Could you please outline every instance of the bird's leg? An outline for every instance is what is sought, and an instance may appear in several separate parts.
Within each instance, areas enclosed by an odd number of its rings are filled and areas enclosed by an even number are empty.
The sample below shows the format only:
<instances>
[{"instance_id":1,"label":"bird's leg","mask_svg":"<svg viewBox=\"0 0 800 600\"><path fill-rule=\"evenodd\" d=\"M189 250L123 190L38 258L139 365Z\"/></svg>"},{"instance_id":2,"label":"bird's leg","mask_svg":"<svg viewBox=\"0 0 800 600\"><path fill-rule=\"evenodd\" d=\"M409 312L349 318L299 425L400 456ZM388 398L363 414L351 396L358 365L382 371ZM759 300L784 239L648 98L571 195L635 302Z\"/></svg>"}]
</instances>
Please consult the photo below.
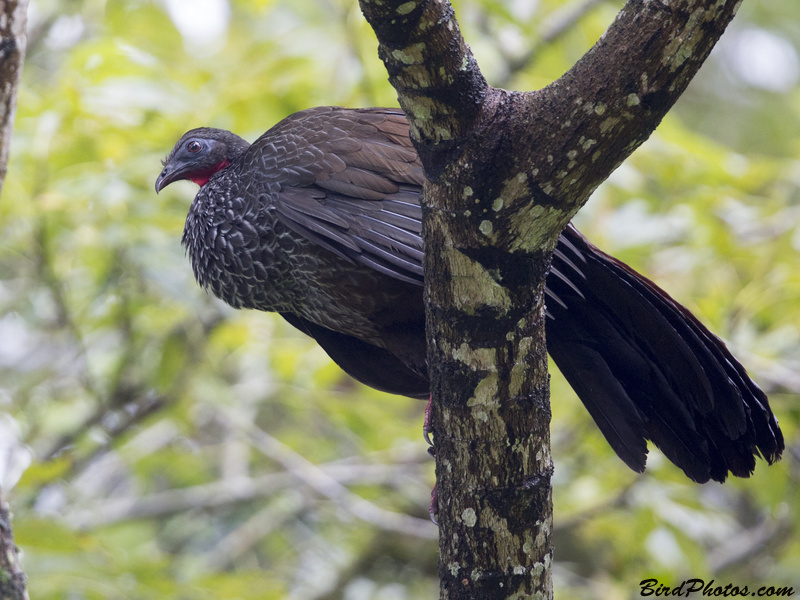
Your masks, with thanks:
<instances>
[{"instance_id":1,"label":"bird's leg","mask_svg":"<svg viewBox=\"0 0 800 600\"><path fill-rule=\"evenodd\" d=\"M431 440L430 435L432 433L431 422L431 418L432 396L430 396L428 401L424 412L423 433L424 438L431 447L428 451L433 457L434 452L433 448L434 444Z\"/></svg>"},{"instance_id":2,"label":"bird's leg","mask_svg":"<svg viewBox=\"0 0 800 600\"><path fill-rule=\"evenodd\" d=\"M432 457L435 456L435 446L429 435L432 433L431 420L432 396L429 397L424 413L423 434L426 441L429 445L428 452ZM431 521L438 526L437 516L438 512L438 508L437 485L435 484L431 492L431 498L429 508L429 513Z\"/></svg>"}]
</instances>

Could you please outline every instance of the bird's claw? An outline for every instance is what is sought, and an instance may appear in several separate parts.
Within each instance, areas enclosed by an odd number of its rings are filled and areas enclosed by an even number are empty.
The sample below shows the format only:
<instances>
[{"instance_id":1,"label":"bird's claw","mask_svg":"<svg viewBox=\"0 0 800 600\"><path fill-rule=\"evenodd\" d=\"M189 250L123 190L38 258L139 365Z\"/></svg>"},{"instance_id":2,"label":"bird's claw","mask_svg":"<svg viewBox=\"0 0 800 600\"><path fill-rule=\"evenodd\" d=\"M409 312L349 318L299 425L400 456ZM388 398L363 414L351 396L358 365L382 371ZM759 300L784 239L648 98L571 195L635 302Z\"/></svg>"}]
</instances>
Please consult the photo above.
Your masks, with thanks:
<instances>
[{"instance_id":1,"label":"bird's claw","mask_svg":"<svg viewBox=\"0 0 800 600\"><path fill-rule=\"evenodd\" d=\"M425 440L430 446L434 446L434 444L430 437L431 432L432 434L431 421L431 412L432 398L430 396L424 412L423 435Z\"/></svg>"},{"instance_id":2,"label":"bird's claw","mask_svg":"<svg viewBox=\"0 0 800 600\"><path fill-rule=\"evenodd\" d=\"M424 438L429 445L428 452L432 457L435 456L435 446L430 436L432 432L431 423L431 416L432 398L430 396L424 412L423 434ZM438 526L438 522L437 518L438 512L438 506L437 485L435 484L431 492L431 498L429 508L429 513L431 521Z\"/></svg>"}]
</instances>

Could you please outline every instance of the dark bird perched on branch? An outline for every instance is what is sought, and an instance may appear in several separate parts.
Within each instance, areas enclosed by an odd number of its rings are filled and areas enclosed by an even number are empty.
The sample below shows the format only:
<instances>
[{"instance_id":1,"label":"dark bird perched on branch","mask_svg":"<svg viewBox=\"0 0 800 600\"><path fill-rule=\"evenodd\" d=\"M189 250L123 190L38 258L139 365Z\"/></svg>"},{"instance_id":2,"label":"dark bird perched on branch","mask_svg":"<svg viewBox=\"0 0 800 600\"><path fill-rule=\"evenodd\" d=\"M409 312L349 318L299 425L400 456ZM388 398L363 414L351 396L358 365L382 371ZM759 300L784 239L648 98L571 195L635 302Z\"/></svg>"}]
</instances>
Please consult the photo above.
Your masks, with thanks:
<instances>
[{"instance_id":1,"label":"dark bird perched on branch","mask_svg":"<svg viewBox=\"0 0 800 600\"><path fill-rule=\"evenodd\" d=\"M182 240L189 254L197 281L233 307L278 312L291 324L315 339L341 368L360 382L387 392L421 398L429 397L425 347L420 194L424 172L409 138L407 119L399 109L349 109L322 107L299 112L283 120L251 144L229 131L201 127L185 133L169 154L155 185L157 191L182 178L201 185L189 211ZM723 481L728 473L745 478L753 472L758 454L771 463L780 458L785 442L766 397L724 345L687 310L650 281L589 243L571 224L561 233L546 283L547 349L619 457L636 472L644 471L649 438L695 482Z\"/></svg>"}]
</instances>

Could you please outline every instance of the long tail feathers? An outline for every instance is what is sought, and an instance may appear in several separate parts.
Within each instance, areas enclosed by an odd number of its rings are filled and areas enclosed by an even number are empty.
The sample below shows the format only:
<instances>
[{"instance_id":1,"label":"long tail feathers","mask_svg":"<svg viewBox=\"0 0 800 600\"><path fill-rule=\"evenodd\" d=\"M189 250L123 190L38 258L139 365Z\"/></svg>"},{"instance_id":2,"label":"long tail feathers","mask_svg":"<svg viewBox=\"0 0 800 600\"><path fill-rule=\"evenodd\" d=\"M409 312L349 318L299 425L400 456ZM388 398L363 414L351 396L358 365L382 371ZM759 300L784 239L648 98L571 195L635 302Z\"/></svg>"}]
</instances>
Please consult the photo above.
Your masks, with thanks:
<instances>
[{"instance_id":1,"label":"long tail feathers","mask_svg":"<svg viewBox=\"0 0 800 600\"><path fill-rule=\"evenodd\" d=\"M765 396L719 338L706 329L691 313L654 284L623 263L595 248L571 225L561 234L547 282L547 337L549 353L585 405L614 450L634 471L644 471L649 438L695 482L724 481L729 472L738 477L748 477L755 469L755 456L763 456L770 464L779 458L784 448L784 439Z\"/></svg>"}]
</instances>

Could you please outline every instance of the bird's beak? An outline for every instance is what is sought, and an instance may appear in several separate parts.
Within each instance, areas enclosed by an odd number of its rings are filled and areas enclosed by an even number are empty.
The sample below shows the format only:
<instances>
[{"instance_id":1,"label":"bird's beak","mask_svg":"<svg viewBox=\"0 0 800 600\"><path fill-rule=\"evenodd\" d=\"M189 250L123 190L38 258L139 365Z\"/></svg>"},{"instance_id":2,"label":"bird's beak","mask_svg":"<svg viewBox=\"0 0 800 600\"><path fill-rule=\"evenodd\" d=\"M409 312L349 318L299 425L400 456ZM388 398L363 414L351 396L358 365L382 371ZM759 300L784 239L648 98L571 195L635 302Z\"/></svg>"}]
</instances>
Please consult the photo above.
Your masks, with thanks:
<instances>
[{"instance_id":1,"label":"bird's beak","mask_svg":"<svg viewBox=\"0 0 800 600\"><path fill-rule=\"evenodd\" d=\"M157 194L166 186L180 178L180 171L167 164L162 171L156 180L155 185L155 190Z\"/></svg>"}]
</instances>

